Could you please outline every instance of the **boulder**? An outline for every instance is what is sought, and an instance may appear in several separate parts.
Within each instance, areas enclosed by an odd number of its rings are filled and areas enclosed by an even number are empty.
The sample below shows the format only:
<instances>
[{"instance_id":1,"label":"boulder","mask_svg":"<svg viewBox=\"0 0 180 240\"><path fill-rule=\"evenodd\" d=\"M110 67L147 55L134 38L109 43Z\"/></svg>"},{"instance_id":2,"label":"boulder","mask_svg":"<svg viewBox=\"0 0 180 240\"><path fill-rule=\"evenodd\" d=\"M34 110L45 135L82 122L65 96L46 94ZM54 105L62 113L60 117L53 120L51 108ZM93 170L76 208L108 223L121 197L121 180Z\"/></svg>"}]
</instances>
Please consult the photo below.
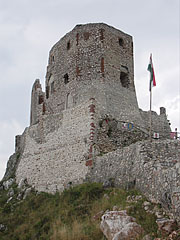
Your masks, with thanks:
<instances>
[{"instance_id":1,"label":"boulder","mask_svg":"<svg viewBox=\"0 0 180 240\"><path fill-rule=\"evenodd\" d=\"M108 179L110 180L105 180L103 183L103 187L105 188L114 187L114 180L112 179Z\"/></svg>"},{"instance_id":2,"label":"boulder","mask_svg":"<svg viewBox=\"0 0 180 240\"><path fill-rule=\"evenodd\" d=\"M100 228L108 240L126 240L135 239L139 237L143 232L143 231L142 227L135 222L135 218L128 216L126 210L122 210L124 211L110 211L106 213L102 216L102 220L100 226Z\"/></svg>"},{"instance_id":3,"label":"boulder","mask_svg":"<svg viewBox=\"0 0 180 240\"><path fill-rule=\"evenodd\" d=\"M124 228L113 237L113 240L126 240L139 239L139 237L143 234L143 230L142 227L135 222L131 222L124 226Z\"/></svg>"},{"instance_id":4,"label":"boulder","mask_svg":"<svg viewBox=\"0 0 180 240\"><path fill-rule=\"evenodd\" d=\"M13 198L14 197L10 197L7 201L6 203L9 203Z\"/></svg>"},{"instance_id":5,"label":"boulder","mask_svg":"<svg viewBox=\"0 0 180 240\"><path fill-rule=\"evenodd\" d=\"M0 223L0 232L3 232L7 230L7 228L4 224Z\"/></svg>"},{"instance_id":6,"label":"boulder","mask_svg":"<svg viewBox=\"0 0 180 240\"><path fill-rule=\"evenodd\" d=\"M5 190L8 190L13 183L14 183L14 179L12 178L9 179L3 182L3 186Z\"/></svg>"},{"instance_id":7,"label":"boulder","mask_svg":"<svg viewBox=\"0 0 180 240\"><path fill-rule=\"evenodd\" d=\"M27 179L24 179L22 178L19 183L18 186L18 188L22 190L23 189L26 187L27 183Z\"/></svg>"},{"instance_id":8,"label":"boulder","mask_svg":"<svg viewBox=\"0 0 180 240\"><path fill-rule=\"evenodd\" d=\"M12 188L10 188L7 194L9 196L7 197L12 197L14 194L14 189Z\"/></svg>"},{"instance_id":9,"label":"boulder","mask_svg":"<svg viewBox=\"0 0 180 240\"><path fill-rule=\"evenodd\" d=\"M32 189L31 187L30 187L26 189L24 194L23 199L24 199L31 193Z\"/></svg>"}]
</instances>

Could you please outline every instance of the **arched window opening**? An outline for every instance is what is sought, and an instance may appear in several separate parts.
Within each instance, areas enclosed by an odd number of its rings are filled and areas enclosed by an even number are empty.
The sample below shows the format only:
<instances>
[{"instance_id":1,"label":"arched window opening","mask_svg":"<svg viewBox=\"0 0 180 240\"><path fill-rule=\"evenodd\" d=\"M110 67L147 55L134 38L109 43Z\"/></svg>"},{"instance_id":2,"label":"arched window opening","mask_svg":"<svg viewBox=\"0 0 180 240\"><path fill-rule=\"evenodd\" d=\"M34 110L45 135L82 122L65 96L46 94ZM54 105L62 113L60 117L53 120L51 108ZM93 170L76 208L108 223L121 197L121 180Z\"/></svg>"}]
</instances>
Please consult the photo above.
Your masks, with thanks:
<instances>
[{"instance_id":1,"label":"arched window opening","mask_svg":"<svg viewBox=\"0 0 180 240\"><path fill-rule=\"evenodd\" d=\"M127 88L129 88L129 80L128 73L122 72L120 74L120 79L122 87Z\"/></svg>"},{"instance_id":2,"label":"arched window opening","mask_svg":"<svg viewBox=\"0 0 180 240\"><path fill-rule=\"evenodd\" d=\"M122 48L124 44L124 40L121 38L119 38L119 44Z\"/></svg>"},{"instance_id":3,"label":"arched window opening","mask_svg":"<svg viewBox=\"0 0 180 240\"><path fill-rule=\"evenodd\" d=\"M64 82L66 85L69 81L69 77L67 73L64 75Z\"/></svg>"}]
</instances>

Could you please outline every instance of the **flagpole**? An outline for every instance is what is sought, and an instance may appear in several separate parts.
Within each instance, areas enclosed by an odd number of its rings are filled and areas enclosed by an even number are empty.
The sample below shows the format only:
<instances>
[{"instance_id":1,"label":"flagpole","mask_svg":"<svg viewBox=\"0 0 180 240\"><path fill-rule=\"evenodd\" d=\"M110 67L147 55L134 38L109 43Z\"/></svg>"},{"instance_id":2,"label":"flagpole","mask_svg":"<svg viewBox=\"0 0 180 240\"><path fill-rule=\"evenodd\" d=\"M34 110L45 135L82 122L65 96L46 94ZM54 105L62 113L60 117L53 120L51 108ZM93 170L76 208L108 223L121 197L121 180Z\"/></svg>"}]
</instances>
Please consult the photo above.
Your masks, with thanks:
<instances>
[{"instance_id":1,"label":"flagpole","mask_svg":"<svg viewBox=\"0 0 180 240\"><path fill-rule=\"evenodd\" d=\"M149 118L150 123L149 134L150 142L152 142L152 110L151 112L152 106L152 88L150 88L150 120Z\"/></svg>"},{"instance_id":2,"label":"flagpole","mask_svg":"<svg viewBox=\"0 0 180 240\"><path fill-rule=\"evenodd\" d=\"M150 95L150 108L149 125L150 123L149 130L149 138L152 143L152 87L155 86L156 86L155 76L154 71L152 60L152 54L150 54L150 61L148 67L148 69L147 69L150 73L150 83L149 87Z\"/></svg>"}]
</instances>

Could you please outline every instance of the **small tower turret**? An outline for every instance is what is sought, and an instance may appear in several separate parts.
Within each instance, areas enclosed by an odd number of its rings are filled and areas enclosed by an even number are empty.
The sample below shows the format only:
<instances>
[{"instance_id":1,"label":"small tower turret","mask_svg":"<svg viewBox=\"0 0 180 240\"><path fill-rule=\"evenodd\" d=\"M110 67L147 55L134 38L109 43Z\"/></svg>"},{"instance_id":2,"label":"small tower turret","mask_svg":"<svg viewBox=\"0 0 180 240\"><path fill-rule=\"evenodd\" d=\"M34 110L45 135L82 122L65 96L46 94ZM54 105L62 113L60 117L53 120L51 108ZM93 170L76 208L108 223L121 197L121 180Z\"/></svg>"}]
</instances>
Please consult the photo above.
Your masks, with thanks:
<instances>
[{"instance_id":1,"label":"small tower turret","mask_svg":"<svg viewBox=\"0 0 180 240\"><path fill-rule=\"evenodd\" d=\"M44 93L41 86L40 81L39 79L36 79L34 83L32 89L31 100L31 104L30 121L30 125L33 125L39 122L39 118L40 114L42 114L43 107L44 101Z\"/></svg>"}]
</instances>

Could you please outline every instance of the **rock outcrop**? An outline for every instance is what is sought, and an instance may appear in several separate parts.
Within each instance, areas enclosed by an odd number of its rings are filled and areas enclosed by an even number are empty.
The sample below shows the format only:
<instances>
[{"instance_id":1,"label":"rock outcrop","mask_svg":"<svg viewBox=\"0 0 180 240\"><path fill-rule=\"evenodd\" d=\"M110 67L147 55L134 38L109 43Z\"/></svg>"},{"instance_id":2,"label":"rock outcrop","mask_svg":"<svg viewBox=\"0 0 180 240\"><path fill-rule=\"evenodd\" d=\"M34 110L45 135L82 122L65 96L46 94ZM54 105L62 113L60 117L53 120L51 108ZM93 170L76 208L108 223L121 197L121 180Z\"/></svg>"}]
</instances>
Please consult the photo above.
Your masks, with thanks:
<instances>
[{"instance_id":1,"label":"rock outcrop","mask_svg":"<svg viewBox=\"0 0 180 240\"><path fill-rule=\"evenodd\" d=\"M105 213L102 217L102 219L100 227L103 233L106 237L109 240L125 240L136 239L142 235L144 231L142 227L135 222L135 218L128 216L126 210L122 210L124 211L112 211Z\"/></svg>"}]
</instances>

